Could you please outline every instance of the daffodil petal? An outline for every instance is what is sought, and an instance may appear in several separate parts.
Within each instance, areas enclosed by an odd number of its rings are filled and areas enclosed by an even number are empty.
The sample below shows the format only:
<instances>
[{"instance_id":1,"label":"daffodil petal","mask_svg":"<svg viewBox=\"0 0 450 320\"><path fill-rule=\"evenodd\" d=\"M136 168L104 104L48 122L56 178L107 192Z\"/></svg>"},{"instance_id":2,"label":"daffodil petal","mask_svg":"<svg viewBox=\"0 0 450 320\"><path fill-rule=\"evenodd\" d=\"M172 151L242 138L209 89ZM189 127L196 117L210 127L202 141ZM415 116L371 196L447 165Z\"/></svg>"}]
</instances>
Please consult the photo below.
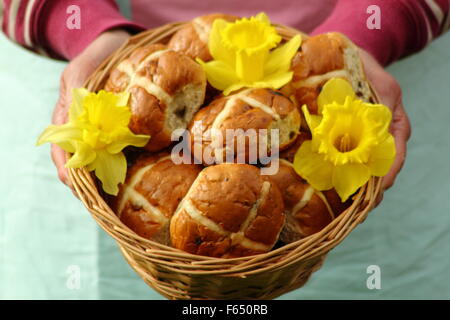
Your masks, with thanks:
<instances>
[{"instance_id":1,"label":"daffodil petal","mask_svg":"<svg viewBox=\"0 0 450 320\"><path fill-rule=\"evenodd\" d=\"M303 105L302 108L303 114L304 112L305 119L312 134L313 136L314 134L314 130L320 125L320 121L321 123L323 117L318 115L310 114L307 105Z\"/></svg>"},{"instance_id":2,"label":"daffodil petal","mask_svg":"<svg viewBox=\"0 0 450 320\"><path fill-rule=\"evenodd\" d=\"M46 128L42 133L38 139L37 144L38 146L44 143L51 143L56 144L66 151L71 153L75 151L75 147L74 142L82 138L82 130L75 126L70 123L67 123L62 125L51 125Z\"/></svg>"},{"instance_id":3,"label":"daffodil petal","mask_svg":"<svg viewBox=\"0 0 450 320\"><path fill-rule=\"evenodd\" d=\"M98 94L92 93L85 97L83 101L84 107L86 112L83 113L84 118L82 120L90 123L107 131L111 131L115 129L113 128L127 126L131 117L131 110L126 106L117 105L120 98L120 96L113 93L102 90Z\"/></svg>"},{"instance_id":4,"label":"daffodil petal","mask_svg":"<svg viewBox=\"0 0 450 320\"><path fill-rule=\"evenodd\" d=\"M366 112L366 119L371 122L370 124L374 132L380 139L384 139L389 133L389 129L392 118L392 113L390 109L386 106L381 104L362 103L365 108Z\"/></svg>"},{"instance_id":5,"label":"daffodil petal","mask_svg":"<svg viewBox=\"0 0 450 320\"><path fill-rule=\"evenodd\" d=\"M76 149L74 153L66 163L65 166L67 168L80 168L85 166L93 162L96 158L96 154L88 144L78 141L75 144L75 149Z\"/></svg>"},{"instance_id":6,"label":"daffodil petal","mask_svg":"<svg viewBox=\"0 0 450 320\"><path fill-rule=\"evenodd\" d=\"M289 71L290 67L291 61L294 56L298 50L301 44L301 40L302 40L300 35L296 35L295 37L291 38L288 42L276 49L271 52L265 65L265 74L271 74L276 72L279 70Z\"/></svg>"},{"instance_id":7,"label":"daffodil petal","mask_svg":"<svg viewBox=\"0 0 450 320\"><path fill-rule=\"evenodd\" d=\"M224 95L227 96L231 93L240 89L246 86L246 84L242 82L238 82L236 83L235 83L226 88L223 92Z\"/></svg>"},{"instance_id":8,"label":"daffodil petal","mask_svg":"<svg viewBox=\"0 0 450 320\"><path fill-rule=\"evenodd\" d=\"M130 93L128 92L122 92L117 94L118 97L116 105L119 106L127 106L130 97Z\"/></svg>"},{"instance_id":9,"label":"daffodil petal","mask_svg":"<svg viewBox=\"0 0 450 320\"><path fill-rule=\"evenodd\" d=\"M394 162L394 158L390 158L392 159L374 159L369 161L368 166L373 176L382 177L386 175L388 173Z\"/></svg>"},{"instance_id":10,"label":"daffodil petal","mask_svg":"<svg viewBox=\"0 0 450 320\"><path fill-rule=\"evenodd\" d=\"M137 135L133 134L130 130L127 130L126 132L117 139L117 141L112 142L106 149L109 153L114 154L120 152L127 146L132 146L141 147L145 146L148 142L151 136L147 135Z\"/></svg>"},{"instance_id":11,"label":"daffodil petal","mask_svg":"<svg viewBox=\"0 0 450 320\"><path fill-rule=\"evenodd\" d=\"M222 41L221 34L222 30L226 28L229 23L223 19L216 19L213 23L211 31L209 37L208 46L211 56L216 60L223 61L230 65L234 70L234 65L235 55L232 51L224 46Z\"/></svg>"},{"instance_id":12,"label":"daffodil petal","mask_svg":"<svg viewBox=\"0 0 450 320\"><path fill-rule=\"evenodd\" d=\"M82 114L83 110L83 99L90 93L87 89L83 88L80 88L76 89L72 89L72 101L71 105L69 109L69 121L73 121L79 117Z\"/></svg>"},{"instance_id":13,"label":"daffodil petal","mask_svg":"<svg viewBox=\"0 0 450 320\"><path fill-rule=\"evenodd\" d=\"M94 159L94 161L86 165L86 169L90 172L94 170L95 170L96 166L96 162Z\"/></svg>"},{"instance_id":14,"label":"daffodil petal","mask_svg":"<svg viewBox=\"0 0 450 320\"><path fill-rule=\"evenodd\" d=\"M281 72L264 77L261 81L255 82L251 87L266 88L279 89L291 80L293 75L293 72L289 71L290 72Z\"/></svg>"},{"instance_id":15,"label":"daffodil petal","mask_svg":"<svg viewBox=\"0 0 450 320\"><path fill-rule=\"evenodd\" d=\"M355 93L350 83L343 79L337 78L333 78L328 80L323 87L321 92L318 97L317 102L319 110L319 114L321 114L324 106L328 104L332 104L334 102L344 105L346 97L351 97L352 101L355 97Z\"/></svg>"},{"instance_id":16,"label":"daffodil petal","mask_svg":"<svg viewBox=\"0 0 450 320\"><path fill-rule=\"evenodd\" d=\"M313 151L311 141L305 141L298 150L295 155L293 164L296 172L303 178L314 188L318 190L330 190L333 186L332 182L333 170L333 166L328 162L324 160L323 156Z\"/></svg>"},{"instance_id":17,"label":"daffodil petal","mask_svg":"<svg viewBox=\"0 0 450 320\"><path fill-rule=\"evenodd\" d=\"M113 195L118 195L118 184L123 183L125 180L126 175L127 165L126 159L123 153L111 154L103 150L98 152L97 153L97 157L95 160L94 165L90 167L95 169L95 174L102 183L103 190L107 193Z\"/></svg>"},{"instance_id":18,"label":"daffodil petal","mask_svg":"<svg viewBox=\"0 0 450 320\"><path fill-rule=\"evenodd\" d=\"M396 153L395 141L391 134L387 139L378 145L372 150L370 159L369 160L368 165L370 169L372 175L380 177L385 176L389 171L395 159Z\"/></svg>"},{"instance_id":19,"label":"daffodil petal","mask_svg":"<svg viewBox=\"0 0 450 320\"><path fill-rule=\"evenodd\" d=\"M224 61L214 60L206 63L197 58L197 61L203 68L207 76L209 83L215 88L223 91L235 83L239 82L239 80L235 73L233 69L228 66Z\"/></svg>"},{"instance_id":20,"label":"daffodil petal","mask_svg":"<svg viewBox=\"0 0 450 320\"><path fill-rule=\"evenodd\" d=\"M258 13L255 17L255 19L260 21L266 24L271 24L270 20L266 13L262 12Z\"/></svg>"},{"instance_id":21,"label":"daffodil petal","mask_svg":"<svg viewBox=\"0 0 450 320\"><path fill-rule=\"evenodd\" d=\"M343 203L354 193L370 179L370 172L369 168L365 165L361 164L344 164L346 165L336 166L334 169L332 177L332 183L341 199Z\"/></svg>"},{"instance_id":22,"label":"daffodil petal","mask_svg":"<svg viewBox=\"0 0 450 320\"><path fill-rule=\"evenodd\" d=\"M383 142L379 144L376 147L375 146L371 152L371 157L375 159L390 159L395 158L396 154L396 150L394 137L390 134L389 135Z\"/></svg>"}]
</instances>

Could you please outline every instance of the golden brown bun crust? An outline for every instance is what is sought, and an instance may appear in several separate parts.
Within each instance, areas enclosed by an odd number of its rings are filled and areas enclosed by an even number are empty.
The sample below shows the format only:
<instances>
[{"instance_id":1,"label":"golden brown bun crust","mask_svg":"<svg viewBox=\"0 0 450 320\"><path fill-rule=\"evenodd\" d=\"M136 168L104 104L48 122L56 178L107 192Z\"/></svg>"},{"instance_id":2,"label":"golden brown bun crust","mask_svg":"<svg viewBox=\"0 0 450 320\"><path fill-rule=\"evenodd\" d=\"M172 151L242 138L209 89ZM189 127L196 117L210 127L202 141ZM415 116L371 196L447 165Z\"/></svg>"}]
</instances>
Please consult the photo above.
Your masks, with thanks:
<instances>
[{"instance_id":1,"label":"golden brown bun crust","mask_svg":"<svg viewBox=\"0 0 450 320\"><path fill-rule=\"evenodd\" d=\"M212 59L208 47L207 40L213 23L215 19L223 19L227 21L232 22L238 19L239 17L225 14L215 13L217 14L211 14L199 17L195 19L190 23L186 25L174 34L168 44L169 47L177 51L181 51L190 57L194 59L198 57L199 58L206 62Z\"/></svg>"},{"instance_id":2,"label":"golden brown bun crust","mask_svg":"<svg viewBox=\"0 0 450 320\"><path fill-rule=\"evenodd\" d=\"M168 153L161 153L156 155L145 155L139 158L128 170L125 183L121 186L119 194L114 201L113 208L118 215L122 222L139 235L145 238L150 239L168 244L168 228L169 222L178 205L189 189L195 179L202 169L202 167L194 164L181 164L177 165L173 163ZM154 218L155 215L161 218Z\"/></svg>"},{"instance_id":3,"label":"golden brown bun crust","mask_svg":"<svg viewBox=\"0 0 450 320\"><path fill-rule=\"evenodd\" d=\"M350 41L345 35L338 33L328 33L310 37L304 41L300 50L293 59L291 67L294 73L293 81L280 90L291 98L292 94L296 99L299 107L306 104L310 112L314 114L318 114L317 98L326 82L333 78L339 78L344 79L349 82L359 99L368 102L373 103L374 99L372 91L366 77L363 64L360 57L359 48Z\"/></svg>"},{"instance_id":4,"label":"golden brown bun crust","mask_svg":"<svg viewBox=\"0 0 450 320\"><path fill-rule=\"evenodd\" d=\"M291 68L294 73L293 80L288 86L295 86L295 84L312 76L322 75L335 70L341 70L345 68L344 57L344 50L346 46L346 41L336 33L328 33L310 37L304 40L300 50L294 57L292 61ZM305 103L312 114L318 114L317 98L321 91L323 86L328 79L322 80L312 86L302 86L291 89L300 107Z\"/></svg>"},{"instance_id":5,"label":"golden brown bun crust","mask_svg":"<svg viewBox=\"0 0 450 320\"><path fill-rule=\"evenodd\" d=\"M121 62L118 67L113 70L105 86L105 90L115 92L122 92L128 90L132 95L129 103L132 114L129 126L132 131L137 134L146 134L152 137L145 148L149 151L159 151L171 144L171 133L173 129L169 127L167 118L173 110L168 108L167 101L164 97L166 93L172 99L184 92L185 88L195 92L198 97L198 106L189 106L193 108L199 108L204 99L206 84L206 75L200 66L184 54L170 50L162 44L153 44L136 49L129 58ZM150 92L140 83L136 83L137 79L142 79L153 84L157 89L158 93ZM148 61L144 60L156 53L166 49L160 56Z\"/></svg>"},{"instance_id":6,"label":"golden brown bun crust","mask_svg":"<svg viewBox=\"0 0 450 320\"><path fill-rule=\"evenodd\" d=\"M258 168L250 165L240 164L222 164L205 168L194 183L171 221L170 230L172 245L179 249L195 254L217 257L236 257L250 255L269 251L277 240L284 222L283 203L280 191L266 176L262 176Z\"/></svg>"},{"instance_id":7,"label":"golden brown bun crust","mask_svg":"<svg viewBox=\"0 0 450 320\"><path fill-rule=\"evenodd\" d=\"M125 91L128 85L130 80L130 76L126 73L116 68L111 71L110 77L105 85L105 90L115 92L120 92ZM136 49L130 56L127 60L130 64L132 69L136 70L146 57L153 53L161 50L165 50L167 47L161 44L153 44L142 47Z\"/></svg>"},{"instance_id":8,"label":"golden brown bun crust","mask_svg":"<svg viewBox=\"0 0 450 320\"><path fill-rule=\"evenodd\" d=\"M291 164L287 161L281 160L279 170L275 175L271 176L272 181L277 185L282 194L284 202L286 218L286 224L280 236L281 240L286 243L292 242L308 236L320 231L349 206L351 202L341 203L337 193L333 190L322 192L315 190L304 180L297 174Z\"/></svg>"},{"instance_id":9,"label":"golden brown bun crust","mask_svg":"<svg viewBox=\"0 0 450 320\"><path fill-rule=\"evenodd\" d=\"M251 89L242 91L226 97L220 97L207 106L198 111L192 120L188 128L191 135L191 150L200 149L200 145L203 150L210 150L216 157L219 161L226 162L225 153L221 153L221 148L229 146L231 151L232 146L238 139L235 137L232 141L224 141L223 145L218 145L213 143L211 136L208 132L213 133L212 129L219 130L225 140L227 129L241 129L245 132L250 129L258 130L265 129L270 136L272 129L279 129L280 134L279 139L280 143L279 146L280 150L284 150L294 142L299 132L301 121L301 117L299 112L295 105L287 98L277 91L266 89ZM250 153L250 147L258 149L259 143L259 136L255 144L246 139L245 150L245 161L248 162ZM235 160L238 156L238 149L235 145L234 150ZM260 108L254 101L265 106L267 110ZM203 137L202 141L193 138L194 136ZM210 165L203 158L202 161L205 165ZM252 101L245 101L246 97ZM198 125L201 121L202 127ZM269 143L267 147L270 152Z\"/></svg>"},{"instance_id":10,"label":"golden brown bun crust","mask_svg":"<svg viewBox=\"0 0 450 320\"><path fill-rule=\"evenodd\" d=\"M154 151L159 150L167 146L168 142L168 135L164 128L165 112L166 105L154 96L150 94L144 89L140 87L133 87L129 89L131 94L130 101L130 106L132 114L129 124L129 128L136 134L144 134L152 136L149 142L145 147L148 151Z\"/></svg>"},{"instance_id":11,"label":"golden brown bun crust","mask_svg":"<svg viewBox=\"0 0 450 320\"><path fill-rule=\"evenodd\" d=\"M343 39L336 34L329 33L310 37L304 40L300 50L294 57L292 61L292 69L294 73L293 81L302 80L314 75L320 75L335 70L339 70L344 68L344 60L343 51L346 45Z\"/></svg>"}]
</instances>

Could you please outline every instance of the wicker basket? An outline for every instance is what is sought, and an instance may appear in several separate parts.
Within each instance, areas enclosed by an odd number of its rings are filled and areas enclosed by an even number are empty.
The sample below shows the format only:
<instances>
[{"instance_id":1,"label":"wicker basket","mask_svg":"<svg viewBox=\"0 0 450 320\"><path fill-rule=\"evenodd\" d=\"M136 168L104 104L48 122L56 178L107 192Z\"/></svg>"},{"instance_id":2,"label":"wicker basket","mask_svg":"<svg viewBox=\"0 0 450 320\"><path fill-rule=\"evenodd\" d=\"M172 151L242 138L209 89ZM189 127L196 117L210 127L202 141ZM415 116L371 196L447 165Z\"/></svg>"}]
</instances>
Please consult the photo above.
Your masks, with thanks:
<instances>
[{"instance_id":1,"label":"wicker basket","mask_svg":"<svg viewBox=\"0 0 450 320\"><path fill-rule=\"evenodd\" d=\"M123 224L102 197L94 177L84 169L69 169L69 175L78 196L101 227L116 240L125 258L144 281L162 295L171 299L272 299L304 285L314 271L320 268L327 253L341 242L356 226L364 220L371 209L381 189L381 178L371 178L367 184L363 186L353 198L353 203L348 209L321 231L308 237L266 253L253 256L230 259L222 259L193 255L140 237ZM128 57L135 48L152 43L165 43L184 23L174 23L144 32L133 37L103 63L87 81L86 88L91 91L96 91L102 88L110 72L119 62ZM294 29L277 25L277 30L284 39L288 39L301 32Z\"/></svg>"}]
</instances>

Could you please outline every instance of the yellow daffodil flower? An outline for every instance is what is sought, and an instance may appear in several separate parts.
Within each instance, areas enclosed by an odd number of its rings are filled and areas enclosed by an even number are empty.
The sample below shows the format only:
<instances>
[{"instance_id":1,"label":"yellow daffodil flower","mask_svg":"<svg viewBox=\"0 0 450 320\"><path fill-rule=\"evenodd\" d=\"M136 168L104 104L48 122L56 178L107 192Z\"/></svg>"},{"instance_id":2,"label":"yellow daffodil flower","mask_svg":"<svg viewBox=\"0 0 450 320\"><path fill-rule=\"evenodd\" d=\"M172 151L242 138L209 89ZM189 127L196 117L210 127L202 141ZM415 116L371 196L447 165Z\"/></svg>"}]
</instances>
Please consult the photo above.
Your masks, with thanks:
<instances>
[{"instance_id":1,"label":"yellow daffodil flower","mask_svg":"<svg viewBox=\"0 0 450 320\"><path fill-rule=\"evenodd\" d=\"M127 165L125 156L121 151L128 145L140 147L146 145L150 137L145 135L134 135L128 127L131 113L127 105L129 93L114 94L109 92L101 91L97 94L91 93L85 89L76 89L72 91L73 100L69 110L69 121L62 125L51 125L45 129L39 138L37 144L40 145L47 142L56 144L72 155L66 164L66 168L77 168L86 167L90 171L95 170L96 175L102 183L103 188L108 194L117 195L118 191L118 184L124 182L126 174Z\"/></svg>"},{"instance_id":2,"label":"yellow daffodil flower","mask_svg":"<svg viewBox=\"0 0 450 320\"><path fill-rule=\"evenodd\" d=\"M385 105L367 103L357 99L351 85L343 79L331 79L325 85L318 98L318 104L321 116L313 115L309 113L305 104L302 108L307 122L312 134L312 140L304 142L295 155L294 168L310 185L319 190L327 190L334 187L343 202L369 180L371 176L383 176L387 174L394 160L396 153L394 138L389 132L389 128L392 116L390 109Z\"/></svg>"},{"instance_id":3,"label":"yellow daffodil flower","mask_svg":"<svg viewBox=\"0 0 450 320\"><path fill-rule=\"evenodd\" d=\"M300 34L294 37L286 43L278 48L274 49L282 39L278 34L265 13L261 13L254 17L240 19L233 23L228 22L222 19L216 19L213 24L208 43L213 60L205 63L201 59L197 59L205 71L209 82L214 87L222 91L226 95L243 87L264 88L278 89L287 83L292 79L293 72L289 71L291 62L301 43Z\"/></svg>"}]
</instances>

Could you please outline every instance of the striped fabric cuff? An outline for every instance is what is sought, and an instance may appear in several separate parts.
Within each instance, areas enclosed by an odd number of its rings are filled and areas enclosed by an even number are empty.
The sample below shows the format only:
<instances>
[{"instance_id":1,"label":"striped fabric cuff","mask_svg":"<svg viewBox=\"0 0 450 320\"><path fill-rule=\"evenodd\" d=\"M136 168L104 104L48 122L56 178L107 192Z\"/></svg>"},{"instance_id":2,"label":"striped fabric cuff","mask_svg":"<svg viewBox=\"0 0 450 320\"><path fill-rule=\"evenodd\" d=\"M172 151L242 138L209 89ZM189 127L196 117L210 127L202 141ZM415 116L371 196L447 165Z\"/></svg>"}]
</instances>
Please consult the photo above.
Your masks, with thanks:
<instances>
[{"instance_id":1,"label":"striped fabric cuff","mask_svg":"<svg viewBox=\"0 0 450 320\"><path fill-rule=\"evenodd\" d=\"M132 32L143 30L143 27L129 21L120 14L119 9L113 0L5 0L0 0L0 25L5 35L11 40L26 48L43 55L59 59L71 59L80 52L101 33L113 28L124 28ZM70 30L65 26L70 15L67 9L73 5L79 6L81 10L81 20L83 24L83 30Z\"/></svg>"}]
</instances>

